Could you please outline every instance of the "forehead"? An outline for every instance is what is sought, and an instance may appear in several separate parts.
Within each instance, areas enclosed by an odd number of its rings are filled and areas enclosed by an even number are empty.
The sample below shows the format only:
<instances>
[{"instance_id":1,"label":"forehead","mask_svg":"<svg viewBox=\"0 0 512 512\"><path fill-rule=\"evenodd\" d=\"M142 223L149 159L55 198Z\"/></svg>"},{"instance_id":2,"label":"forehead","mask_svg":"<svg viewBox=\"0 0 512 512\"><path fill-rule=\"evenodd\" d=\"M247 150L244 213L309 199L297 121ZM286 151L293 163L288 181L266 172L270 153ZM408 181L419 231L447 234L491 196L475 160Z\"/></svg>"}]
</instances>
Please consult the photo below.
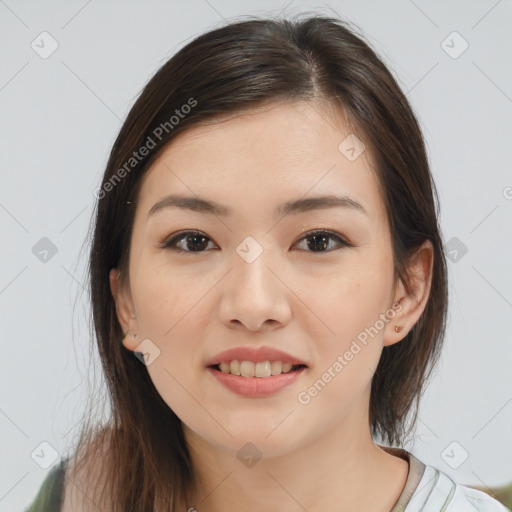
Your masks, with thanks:
<instances>
[{"instance_id":1,"label":"forehead","mask_svg":"<svg viewBox=\"0 0 512 512\"><path fill-rule=\"evenodd\" d=\"M154 204L168 194L196 195L229 206L234 213L246 215L256 208L260 211L267 206L270 213L274 211L275 206L288 200L317 195L333 194L350 196L362 204L370 215L383 216L383 206L373 169L368 146L356 159L348 158L351 154L345 151L354 136L341 111L332 109L326 104L302 102L279 104L255 111L233 116L226 120L192 127L181 133L168 144L146 172L143 178L138 207L146 215Z\"/></svg>"}]
</instances>

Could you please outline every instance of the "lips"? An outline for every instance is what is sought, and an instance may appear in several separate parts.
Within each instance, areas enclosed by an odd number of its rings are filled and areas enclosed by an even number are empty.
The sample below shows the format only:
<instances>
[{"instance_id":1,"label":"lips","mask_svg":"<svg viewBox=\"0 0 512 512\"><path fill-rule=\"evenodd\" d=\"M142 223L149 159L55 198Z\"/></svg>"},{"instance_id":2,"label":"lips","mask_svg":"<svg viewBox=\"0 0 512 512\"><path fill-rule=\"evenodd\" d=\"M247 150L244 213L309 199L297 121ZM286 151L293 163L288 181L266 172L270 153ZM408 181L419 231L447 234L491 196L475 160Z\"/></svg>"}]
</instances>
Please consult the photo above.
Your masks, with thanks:
<instances>
[{"instance_id":1,"label":"lips","mask_svg":"<svg viewBox=\"0 0 512 512\"><path fill-rule=\"evenodd\" d=\"M246 398L266 398L276 394L282 390L291 386L299 380L302 374L307 369L303 367L295 371L291 371L285 374L281 374L263 378L246 378L218 371L210 367L206 370L212 377L214 382L220 383L226 389L233 393Z\"/></svg>"},{"instance_id":2,"label":"lips","mask_svg":"<svg viewBox=\"0 0 512 512\"><path fill-rule=\"evenodd\" d=\"M284 363L289 363L293 365L307 365L304 361L283 351L267 346L263 346L259 347L236 347L219 353L206 362L206 367L210 367L215 366L223 362L229 362L233 360L258 362L271 361L280 361Z\"/></svg>"}]
</instances>

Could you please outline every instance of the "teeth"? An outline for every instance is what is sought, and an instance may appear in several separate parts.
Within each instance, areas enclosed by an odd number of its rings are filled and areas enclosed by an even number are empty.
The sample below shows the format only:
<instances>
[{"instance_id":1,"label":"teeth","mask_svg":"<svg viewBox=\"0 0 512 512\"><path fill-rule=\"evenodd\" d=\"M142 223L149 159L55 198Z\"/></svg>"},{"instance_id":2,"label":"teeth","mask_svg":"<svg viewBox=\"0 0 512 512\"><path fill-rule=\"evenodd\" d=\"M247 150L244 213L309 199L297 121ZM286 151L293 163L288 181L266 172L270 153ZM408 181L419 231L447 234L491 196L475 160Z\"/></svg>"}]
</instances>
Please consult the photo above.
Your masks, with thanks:
<instances>
[{"instance_id":1,"label":"teeth","mask_svg":"<svg viewBox=\"0 0 512 512\"><path fill-rule=\"evenodd\" d=\"M281 373L282 371L282 367L283 365L281 361L273 361L271 364L271 375L277 375Z\"/></svg>"},{"instance_id":2,"label":"teeth","mask_svg":"<svg viewBox=\"0 0 512 512\"><path fill-rule=\"evenodd\" d=\"M240 376L240 363L238 360L234 360L228 365L225 363L228 367L231 374Z\"/></svg>"},{"instance_id":3,"label":"teeth","mask_svg":"<svg viewBox=\"0 0 512 512\"><path fill-rule=\"evenodd\" d=\"M258 377L256 378L269 377L272 375L277 375L290 372L293 366L291 363L284 363L280 361L271 361L258 362L233 360L230 362L223 362L219 364L219 369L224 373L229 373L240 376L249 377Z\"/></svg>"}]
</instances>

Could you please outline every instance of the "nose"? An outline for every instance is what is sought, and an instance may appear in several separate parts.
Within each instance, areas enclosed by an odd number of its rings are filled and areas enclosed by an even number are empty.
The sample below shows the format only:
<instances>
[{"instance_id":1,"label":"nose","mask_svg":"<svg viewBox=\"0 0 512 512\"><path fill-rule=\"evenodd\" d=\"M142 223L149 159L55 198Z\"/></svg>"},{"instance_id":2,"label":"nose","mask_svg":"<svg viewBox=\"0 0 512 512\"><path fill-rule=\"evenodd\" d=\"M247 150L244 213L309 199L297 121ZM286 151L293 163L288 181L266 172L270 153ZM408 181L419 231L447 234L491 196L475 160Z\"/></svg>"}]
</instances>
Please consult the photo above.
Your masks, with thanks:
<instances>
[{"instance_id":1,"label":"nose","mask_svg":"<svg viewBox=\"0 0 512 512\"><path fill-rule=\"evenodd\" d=\"M220 284L220 298L218 313L221 320L228 328L255 331L276 329L284 326L291 320L291 302L293 295L283 271L278 269L276 264L271 261L270 251L263 251L257 258L252 261L236 254L233 259L233 268Z\"/></svg>"}]
</instances>

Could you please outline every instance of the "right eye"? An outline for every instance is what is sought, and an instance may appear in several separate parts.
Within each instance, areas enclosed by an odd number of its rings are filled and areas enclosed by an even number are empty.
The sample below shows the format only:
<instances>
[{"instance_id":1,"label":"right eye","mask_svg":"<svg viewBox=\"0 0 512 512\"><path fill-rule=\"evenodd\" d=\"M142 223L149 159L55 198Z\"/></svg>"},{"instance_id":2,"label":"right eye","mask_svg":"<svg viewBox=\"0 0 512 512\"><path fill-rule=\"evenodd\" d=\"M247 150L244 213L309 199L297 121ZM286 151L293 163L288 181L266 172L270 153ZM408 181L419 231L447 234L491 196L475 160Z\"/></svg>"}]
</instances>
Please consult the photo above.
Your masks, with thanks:
<instances>
[{"instance_id":1,"label":"right eye","mask_svg":"<svg viewBox=\"0 0 512 512\"><path fill-rule=\"evenodd\" d=\"M207 241L211 239L199 231L183 231L169 240L163 243L162 248L169 249L180 253L187 252L205 252L204 250L208 245Z\"/></svg>"}]
</instances>

